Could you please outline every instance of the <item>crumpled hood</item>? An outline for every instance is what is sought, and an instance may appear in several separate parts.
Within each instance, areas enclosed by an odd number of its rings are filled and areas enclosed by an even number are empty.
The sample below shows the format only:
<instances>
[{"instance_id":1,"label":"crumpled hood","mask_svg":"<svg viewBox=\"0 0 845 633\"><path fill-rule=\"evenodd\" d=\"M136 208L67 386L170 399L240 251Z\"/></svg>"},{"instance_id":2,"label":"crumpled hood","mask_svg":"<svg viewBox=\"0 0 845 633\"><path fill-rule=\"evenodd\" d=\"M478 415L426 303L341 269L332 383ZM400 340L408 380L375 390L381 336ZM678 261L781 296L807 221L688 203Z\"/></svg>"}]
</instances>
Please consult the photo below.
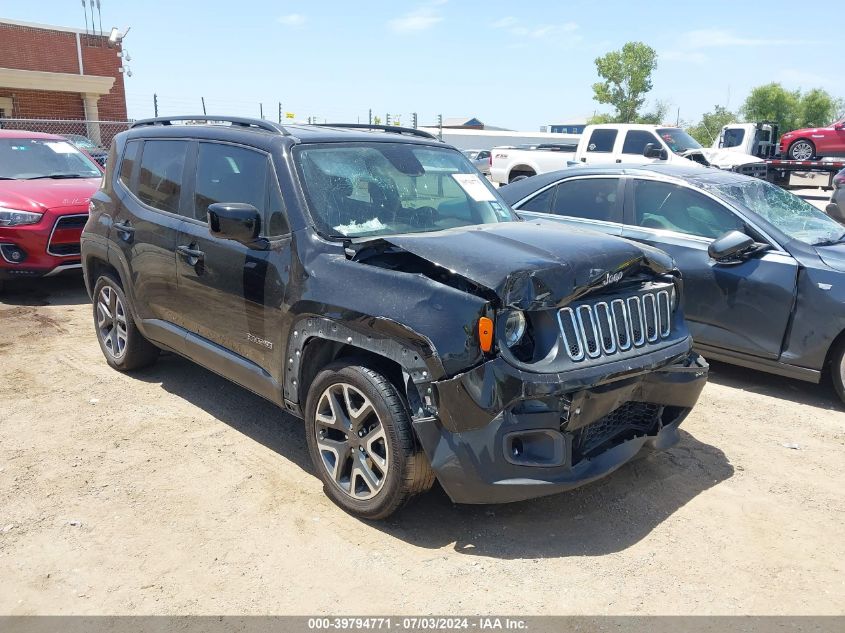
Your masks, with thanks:
<instances>
[{"instance_id":1,"label":"crumpled hood","mask_svg":"<svg viewBox=\"0 0 845 633\"><path fill-rule=\"evenodd\" d=\"M0 206L25 211L43 212L47 209L74 206L87 206L90 198L100 186L101 178L74 179L8 180L0 180Z\"/></svg>"},{"instance_id":2,"label":"crumpled hood","mask_svg":"<svg viewBox=\"0 0 845 633\"><path fill-rule=\"evenodd\" d=\"M817 246L815 249L819 256L826 265L838 271L845 272L845 244L837 244L828 246Z\"/></svg>"},{"instance_id":3,"label":"crumpled hood","mask_svg":"<svg viewBox=\"0 0 845 633\"><path fill-rule=\"evenodd\" d=\"M626 240L591 231L574 229L554 222L553 221L509 222L468 227L435 232L381 237L377 239L437 265L495 293L503 305L524 310L562 306L594 288L619 281L612 276L647 269L660 275L674 269L673 259L661 251Z\"/></svg>"},{"instance_id":4,"label":"crumpled hood","mask_svg":"<svg viewBox=\"0 0 845 633\"><path fill-rule=\"evenodd\" d=\"M704 148L701 150L707 161L713 165L722 169L731 169L737 166L753 163L764 162L763 159L753 155L724 149L708 148Z\"/></svg>"}]
</instances>

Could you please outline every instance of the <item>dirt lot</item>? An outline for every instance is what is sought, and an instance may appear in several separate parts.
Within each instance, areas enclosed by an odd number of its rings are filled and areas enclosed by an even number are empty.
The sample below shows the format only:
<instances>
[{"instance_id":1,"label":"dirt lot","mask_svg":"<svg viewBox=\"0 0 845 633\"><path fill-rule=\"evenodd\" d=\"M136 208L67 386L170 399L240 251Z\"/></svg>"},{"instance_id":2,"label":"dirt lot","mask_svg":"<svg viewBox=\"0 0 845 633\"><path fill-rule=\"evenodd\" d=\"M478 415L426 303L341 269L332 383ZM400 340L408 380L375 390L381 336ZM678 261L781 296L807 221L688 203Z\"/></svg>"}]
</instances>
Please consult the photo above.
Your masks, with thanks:
<instances>
[{"instance_id":1,"label":"dirt lot","mask_svg":"<svg viewBox=\"0 0 845 633\"><path fill-rule=\"evenodd\" d=\"M828 389L722 365L715 365L699 406L685 423L682 443L670 451L627 466L608 479L568 494L508 506L456 508L438 488L387 523L367 524L345 515L327 500L309 466L301 424L263 400L178 357L164 356L153 369L127 377L107 367L93 335L89 304L77 277L39 281L29 290L10 288L0 307L0 614L350 613L671 614L845 614L845 415Z\"/></svg>"}]
</instances>

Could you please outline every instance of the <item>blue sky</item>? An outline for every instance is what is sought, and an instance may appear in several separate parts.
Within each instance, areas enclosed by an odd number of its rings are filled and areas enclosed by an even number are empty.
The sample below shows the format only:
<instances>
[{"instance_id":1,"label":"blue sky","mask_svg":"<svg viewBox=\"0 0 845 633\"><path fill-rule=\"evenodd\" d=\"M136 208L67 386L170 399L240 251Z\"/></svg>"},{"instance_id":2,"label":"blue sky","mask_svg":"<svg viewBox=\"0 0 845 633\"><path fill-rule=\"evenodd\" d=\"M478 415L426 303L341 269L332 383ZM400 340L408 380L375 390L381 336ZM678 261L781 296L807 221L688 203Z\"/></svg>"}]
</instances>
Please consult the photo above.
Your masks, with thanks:
<instances>
[{"instance_id":1,"label":"blue sky","mask_svg":"<svg viewBox=\"0 0 845 633\"><path fill-rule=\"evenodd\" d=\"M776 80L791 88L823 87L838 97L845 97L841 52L842 27L833 5L816 7L805 15L796 1L775 0L765 3L709 1L642 2L569 0L560 2L440 0L421 2L352 1L186 0L102 0L103 28L132 26L125 41L133 76L127 80L129 115L135 118L152 115L152 93L159 94L160 114L200 113L200 97L205 96L209 112L258 116L260 101L268 118L277 116L278 103L301 119L312 116L330 120L365 120L369 107L383 117L387 111L409 124L411 112L418 111L421 124L433 122L437 116L475 116L489 124L534 131L541 125L587 116L603 108L592 100L591 84L596 81L594 58L631 40L645 41L660 53L651 98L669 102L673 118L693 121L716 104L739 107L752 86ZM81 0L48 0L14 3L5 1L0 12L4 18L77 27L84 27Z\"/></svg>"}]
</instances>

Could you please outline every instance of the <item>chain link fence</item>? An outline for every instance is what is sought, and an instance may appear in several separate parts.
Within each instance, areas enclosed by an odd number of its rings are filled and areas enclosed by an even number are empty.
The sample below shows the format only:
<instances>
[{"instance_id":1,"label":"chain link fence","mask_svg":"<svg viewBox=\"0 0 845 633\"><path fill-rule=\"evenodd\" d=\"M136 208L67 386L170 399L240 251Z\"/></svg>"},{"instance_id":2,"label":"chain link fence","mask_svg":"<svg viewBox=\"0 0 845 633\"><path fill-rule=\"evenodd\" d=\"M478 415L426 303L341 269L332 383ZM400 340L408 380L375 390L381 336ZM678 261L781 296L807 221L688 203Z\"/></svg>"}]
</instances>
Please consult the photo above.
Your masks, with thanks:
<instances>
[{"instance_id":1,"label":"chain link fence","mask_svg":"<svg viewBox=\"0 0 845 633\"><path fill-rule=\"evenodd\" d=\"M127 130L132 122L128 121L105 121L62 119L0 118L0 129L29 131L53 134L65 137L85 151L103 165L112 140L118 133Z\"/></svg>"}]
</instances>

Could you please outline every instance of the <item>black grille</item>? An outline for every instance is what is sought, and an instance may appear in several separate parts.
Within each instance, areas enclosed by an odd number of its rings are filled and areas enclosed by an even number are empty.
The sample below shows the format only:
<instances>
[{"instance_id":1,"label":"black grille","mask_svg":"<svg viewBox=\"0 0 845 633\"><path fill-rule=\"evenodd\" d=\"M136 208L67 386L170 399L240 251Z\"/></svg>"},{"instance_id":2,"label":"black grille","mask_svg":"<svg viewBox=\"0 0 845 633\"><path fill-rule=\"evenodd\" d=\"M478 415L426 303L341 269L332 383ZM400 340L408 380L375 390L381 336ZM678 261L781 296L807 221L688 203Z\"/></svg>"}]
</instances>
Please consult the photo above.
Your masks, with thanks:
<instances>
[{"instance_id":1,"label":"black grille","mask_svg":"<svg viewBox=\"0 0 845 633\"><path fill-rule=\"evenodd\" d=\"M593 456L605 450L611 446L640 435L653 433L658 422L663 407L657 404L638 402L627 402L600 419L576 431L573 446L573 463L577 463L581 459Z\"/></svg>"},{"instance_id":2,"label":"black grille","mask_svg":"<svg viewBox=\"0 0 845 633\"><path fill-rule=\"evenodd\" d=\"M86 215L74 215L72 216L67 216L61 217L57 220L55 228L58 229L62 229L83 228L86 223L88 216Z\"/></svg>"},{"instance_id":3,"label":"black grille","mask_svg":"<svg viewBox=\"0 0 845 633\"><path fill-rule=\"evenodd\" d=\"M74 244L51 244L50 249L51 254L63 256L72 255L79 255L81 252L81 248L79 243Z\"/></svg>"}]
</instances>

